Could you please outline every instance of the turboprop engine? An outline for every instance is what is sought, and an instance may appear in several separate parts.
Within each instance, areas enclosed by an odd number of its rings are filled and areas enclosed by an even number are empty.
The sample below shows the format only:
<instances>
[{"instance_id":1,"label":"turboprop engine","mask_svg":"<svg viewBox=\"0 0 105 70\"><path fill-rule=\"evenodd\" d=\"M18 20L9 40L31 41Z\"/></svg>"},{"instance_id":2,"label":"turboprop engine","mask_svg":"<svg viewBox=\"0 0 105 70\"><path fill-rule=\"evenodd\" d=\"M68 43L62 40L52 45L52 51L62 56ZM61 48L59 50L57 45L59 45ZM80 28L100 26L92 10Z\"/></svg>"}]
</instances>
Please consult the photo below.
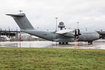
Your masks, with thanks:
<instances>
[{"instance_id":1,"label":"turboprop engine","mask_svg":"<svg viewBox=\"0 0 105 70\"><path fill-rule=\"evenodd\" d=\"M61 30L56 32L56 33L69 37L74 38L74 40L78 39L77 40L79 39L79 35L81 35L80 30L78 29L74 29L76 30Z\"/></svg>"},{"instance_id":2,"label":"turboprop engine","mask_svg":"<svg viewBox=\"0 0 105 70\"><path fill-rule=\"evenodd\" d=\"M68 32L65 34L64 35L68 37L74 38L75 37L73 31L69 32Z\"/></svg>"}]
</instances>

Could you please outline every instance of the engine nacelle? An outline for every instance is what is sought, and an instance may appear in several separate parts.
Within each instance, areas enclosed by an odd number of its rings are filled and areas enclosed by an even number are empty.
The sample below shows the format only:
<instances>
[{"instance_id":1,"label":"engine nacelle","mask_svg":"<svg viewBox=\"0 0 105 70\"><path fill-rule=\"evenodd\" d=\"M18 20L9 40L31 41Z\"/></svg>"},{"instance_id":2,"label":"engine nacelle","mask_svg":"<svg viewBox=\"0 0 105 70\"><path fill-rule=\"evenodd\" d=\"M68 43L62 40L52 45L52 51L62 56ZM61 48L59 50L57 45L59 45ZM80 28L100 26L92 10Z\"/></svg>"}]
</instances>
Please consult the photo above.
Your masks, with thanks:
<instances>
[{"instance_id":1,"label":"engine nacelle","mask_svg":"<svg viewBox=\"0 0 105 70\"><path fill-rule=\"evenodd\" d=\"M73 38L75 37L74 34L74 33L69 32L63 35Z\"/></svg>"}]
</instances>

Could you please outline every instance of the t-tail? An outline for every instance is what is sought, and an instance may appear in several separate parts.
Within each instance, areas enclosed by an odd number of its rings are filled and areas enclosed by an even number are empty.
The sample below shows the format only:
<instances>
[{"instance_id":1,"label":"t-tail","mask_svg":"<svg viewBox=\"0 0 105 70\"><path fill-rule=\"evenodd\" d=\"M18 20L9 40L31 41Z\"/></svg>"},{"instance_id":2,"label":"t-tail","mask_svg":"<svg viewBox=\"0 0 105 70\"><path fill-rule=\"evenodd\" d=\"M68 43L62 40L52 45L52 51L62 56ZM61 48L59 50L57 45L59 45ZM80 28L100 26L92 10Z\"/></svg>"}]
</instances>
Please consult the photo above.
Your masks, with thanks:
<instances>
[{"instance_id":1,"label":"t-tail","mask_svg":"<svg viewBox=\"0 0 105 70\"><path fill-rule=\"evenodd\" d=\"M30 22L29 21L24 13L19 13L21 14L6 14L6 15L14 17L13 18L16 22L22 31L23 30L33 30L34 29Z\"/></svg>"}]
</instances>

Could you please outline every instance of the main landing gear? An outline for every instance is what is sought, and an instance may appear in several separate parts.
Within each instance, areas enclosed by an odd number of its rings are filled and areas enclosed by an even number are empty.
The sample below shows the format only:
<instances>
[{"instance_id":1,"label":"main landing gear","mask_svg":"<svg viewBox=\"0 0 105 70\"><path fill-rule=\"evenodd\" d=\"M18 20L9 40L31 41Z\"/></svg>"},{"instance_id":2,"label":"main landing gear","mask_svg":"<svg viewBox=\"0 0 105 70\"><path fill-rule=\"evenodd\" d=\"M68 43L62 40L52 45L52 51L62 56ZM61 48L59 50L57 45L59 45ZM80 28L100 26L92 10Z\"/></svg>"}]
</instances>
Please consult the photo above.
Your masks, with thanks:
<instances>
[{"instance_id":1,"label":"main landing gear","mask_svg":"<svg viewBox=\"0 0 105 70\"><path fill-rule=\"evenodd\" d=\"M68 42L59 42L59 44L68 44Z\"/></svg>"}]
</instances>

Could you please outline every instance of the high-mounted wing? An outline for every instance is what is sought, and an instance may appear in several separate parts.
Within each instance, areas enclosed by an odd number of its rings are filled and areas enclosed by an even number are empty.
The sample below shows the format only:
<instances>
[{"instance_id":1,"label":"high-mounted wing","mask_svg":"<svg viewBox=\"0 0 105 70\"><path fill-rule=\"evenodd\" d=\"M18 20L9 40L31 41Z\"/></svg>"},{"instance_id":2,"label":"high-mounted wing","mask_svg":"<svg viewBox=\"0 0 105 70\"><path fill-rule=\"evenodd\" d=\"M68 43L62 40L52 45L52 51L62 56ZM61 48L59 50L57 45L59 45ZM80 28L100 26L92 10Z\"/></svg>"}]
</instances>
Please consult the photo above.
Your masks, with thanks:
<instances>
[{"instance_id":1,"label":"high-mounted wing","mask_svg":"<svg viewBox=\"0 0 105 70\"><path fill-rule=\"evenodd\" d=\"M69 32L72 32L74 30L60 30L55 33L60 34L65 34Z\"/></svg>"},{"instance_id":2,"label":"high-mounted wing","mask_svg":"<svg viewBox=\"0 0 105 70\"><path fill-rule=\"evenodd\" d=\"M61 30L56 32L58 34L59 34L69 37L70 37L74 38L74 34L73 30Z\"/></svg>"}]
</instances>

